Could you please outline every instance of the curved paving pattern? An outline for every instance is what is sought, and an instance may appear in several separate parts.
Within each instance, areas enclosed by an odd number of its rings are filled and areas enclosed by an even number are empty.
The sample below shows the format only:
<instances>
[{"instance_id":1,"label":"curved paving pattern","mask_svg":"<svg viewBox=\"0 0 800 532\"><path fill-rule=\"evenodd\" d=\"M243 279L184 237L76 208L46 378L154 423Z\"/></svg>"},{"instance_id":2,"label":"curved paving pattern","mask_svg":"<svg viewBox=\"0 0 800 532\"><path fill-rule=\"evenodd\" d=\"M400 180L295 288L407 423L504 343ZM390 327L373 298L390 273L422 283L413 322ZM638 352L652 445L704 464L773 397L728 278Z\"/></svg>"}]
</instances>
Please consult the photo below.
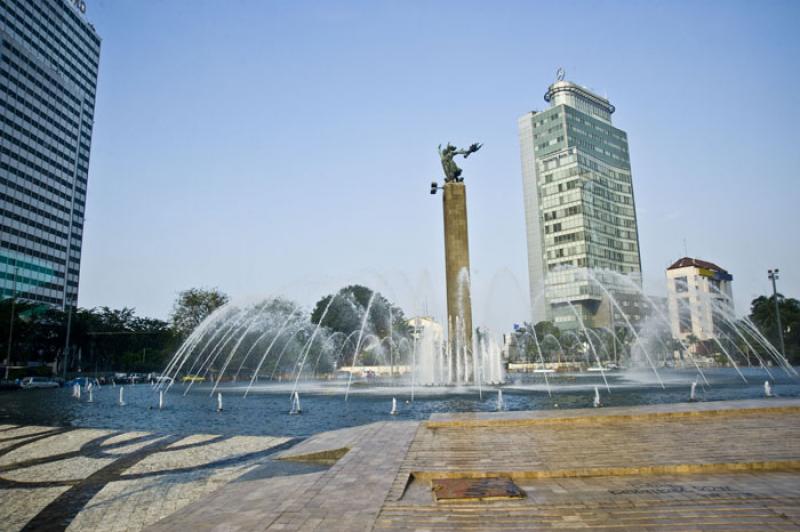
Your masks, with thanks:
<instances>
[{"instance_id":1,"label":"curved paving pattern","mask_svg":"<svg viewBox=\"0 0 800 532\"><path fill-rule=\"evenodd\" d=\"M157 435L144 433L126 433L89 429L1 426L0 431L0 522L4 530L139 530L246 473L265 457L297 442L285 438Z\"/></svg>"}]
</instances>

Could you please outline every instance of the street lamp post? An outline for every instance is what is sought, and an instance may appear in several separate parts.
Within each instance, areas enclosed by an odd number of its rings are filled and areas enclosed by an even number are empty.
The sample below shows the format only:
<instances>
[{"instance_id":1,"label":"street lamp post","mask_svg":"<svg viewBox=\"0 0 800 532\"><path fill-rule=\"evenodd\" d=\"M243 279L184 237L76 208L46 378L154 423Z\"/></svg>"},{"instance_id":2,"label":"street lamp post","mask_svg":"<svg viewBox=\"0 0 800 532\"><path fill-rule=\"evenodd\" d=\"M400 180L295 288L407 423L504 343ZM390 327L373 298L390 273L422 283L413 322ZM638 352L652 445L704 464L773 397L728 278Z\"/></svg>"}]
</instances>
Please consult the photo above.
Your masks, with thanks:
<instances>
[{"instance_id":1,"label":"street lamp post","mask_svg":"<svg viewBox=\"0 0 800 532\"><path fill-rule=\"evenodd\" d=\"M11 361L13 338L14 321L15 317L16 297L17 283L18 267L15 265L13 280L12 296L11 315L9 326L9 333L7 351L5 362L4 380L9 380L9 368Z\"/></svg>"},{"instance_id":2,"label":"street lamp post","mask_svg":"<svg viewBox=\"0 0 800 532\"><path fill-rule=\"evenodd\" d=\"M783 335L783 331L781 323L777 289L776 288L776 281L779 277L779 269L768 270L768 276L772 283L773 293L776 315L776 320L780 344L781 355L785 357L785 348Z\"/></svg>"},{"instance_id":3,"label":"street lamp post","mask_svg":"<svg viewBox=\"0 0 800 532\"><path fill-rule=\"evenodd\" d=\"M70 341L71 331L71 326L73 305L69 304L67 307L67 319L65 339L64 355L63 377L66 382L68 369L69 361Z\"/></svg>"}]
</instances>

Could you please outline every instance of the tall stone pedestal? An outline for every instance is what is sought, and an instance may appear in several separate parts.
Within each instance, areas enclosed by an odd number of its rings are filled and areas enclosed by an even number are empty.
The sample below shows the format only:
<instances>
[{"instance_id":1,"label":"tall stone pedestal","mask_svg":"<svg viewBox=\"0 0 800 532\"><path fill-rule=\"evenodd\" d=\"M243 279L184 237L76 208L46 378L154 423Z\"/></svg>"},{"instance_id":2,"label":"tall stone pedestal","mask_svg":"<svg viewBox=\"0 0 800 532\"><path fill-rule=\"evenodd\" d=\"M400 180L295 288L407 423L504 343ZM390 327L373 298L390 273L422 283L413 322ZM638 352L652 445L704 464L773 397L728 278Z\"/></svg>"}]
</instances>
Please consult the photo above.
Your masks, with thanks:
<instances>
[{"instance_id":1,"label":"tall stone pedestal","mask_svg":"<svg viewBox=\"0 0 800 532\"><path fill-rule=\"evenodd\" d=\"M444 183L443 194L444 228L446 269L448 334L451 351L450 363L453 380L472 383L473 375L469 369L472 363L472 321L469 271L469 254L466 197L466 188L463 182ZM466 345L468 365L464 363L463 350ZM459 329L464 332L459 335ZM457 364L457 358L462 360Z\"/></svg>"}]
</instances>

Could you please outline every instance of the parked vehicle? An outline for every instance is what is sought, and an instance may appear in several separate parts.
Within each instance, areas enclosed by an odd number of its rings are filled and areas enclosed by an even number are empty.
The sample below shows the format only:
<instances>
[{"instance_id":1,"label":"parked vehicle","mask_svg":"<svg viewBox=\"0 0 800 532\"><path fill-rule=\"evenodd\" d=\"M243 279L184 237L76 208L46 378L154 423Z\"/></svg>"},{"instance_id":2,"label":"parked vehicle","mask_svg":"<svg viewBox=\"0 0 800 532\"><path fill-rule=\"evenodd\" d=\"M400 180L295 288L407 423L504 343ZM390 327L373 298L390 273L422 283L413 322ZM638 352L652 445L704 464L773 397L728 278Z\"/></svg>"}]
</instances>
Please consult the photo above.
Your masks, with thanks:
<instances>
[{"instance_id":1,"label":"parked vehicle","mask_svg":"<svg viewBox=\"0 0 800 532\"><path fill-rule=\"evenodd\" d=\"M99 383L97 379L92 377L76 377L66 382L65 385L70 387L76 384L81 385L79 386L86 387L90 382L93 386L97 386Z\"/></svg>"},{"instance_id":2,"label":"parked vehicle","mask_svg":"<svg viewBox=\"0 0 800 532\"><path fill-rule=\"evenodd\" d=\"M58 382L53 379L46 377L26 377L21 381L20 386L25 389L42 388L57 388L60 386Z\"/></svg>"}]
</instances>

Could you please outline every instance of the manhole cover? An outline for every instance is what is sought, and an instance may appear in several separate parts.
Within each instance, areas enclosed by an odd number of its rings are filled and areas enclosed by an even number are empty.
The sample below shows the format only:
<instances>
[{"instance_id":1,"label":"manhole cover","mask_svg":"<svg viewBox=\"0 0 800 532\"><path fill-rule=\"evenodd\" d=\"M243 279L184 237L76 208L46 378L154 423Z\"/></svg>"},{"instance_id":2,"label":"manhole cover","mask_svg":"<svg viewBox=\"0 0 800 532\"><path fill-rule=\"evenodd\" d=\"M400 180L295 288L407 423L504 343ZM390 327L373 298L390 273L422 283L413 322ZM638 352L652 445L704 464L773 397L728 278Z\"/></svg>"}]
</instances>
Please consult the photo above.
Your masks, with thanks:
<instances>
[{"instance_id":1,"label":"manhole cover","mask_svg":"<svg viewBox=\"0 0 800 532\"><path fill-rule=\"evenodd\" d=\"M432 489L436 501L467 501L523 498L526 494L510 478L494 477L489 478L451 479L432 479Z\"/></svg>"}]
</instances>

